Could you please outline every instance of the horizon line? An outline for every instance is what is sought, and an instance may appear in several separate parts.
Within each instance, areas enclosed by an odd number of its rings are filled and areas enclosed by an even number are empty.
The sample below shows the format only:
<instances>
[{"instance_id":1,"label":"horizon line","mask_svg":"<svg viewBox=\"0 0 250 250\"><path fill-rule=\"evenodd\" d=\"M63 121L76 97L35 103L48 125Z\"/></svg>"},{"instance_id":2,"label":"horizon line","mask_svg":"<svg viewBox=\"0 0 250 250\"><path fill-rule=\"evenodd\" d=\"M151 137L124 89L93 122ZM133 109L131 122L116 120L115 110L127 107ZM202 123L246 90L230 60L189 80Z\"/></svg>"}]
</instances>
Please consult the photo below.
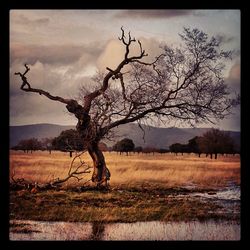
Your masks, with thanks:
<instances>
[{"instance_id":1,"label":"horizon line","mask_svg":"<svg viewBox=\"0 0 250 250\"><path fill-rule=\"evenodd\" d=\"M240 128L239 130L231 130L225 129L227 130L217 127L197 127L199 126L195 127L173 127L175 126L167 127L160 127L149 125L145 125L145 126L157 128L167 128L171 129L171 128L188 129L211 129L213 128L226 131L239 132L241 132ZM72 124L62 124L46 123L33 123L35 124L30 124L14 125L10 125L9 123L9 127L13 127L28 126L43 125L47 125L64 126L72 126L76 127L76 125ZM134 124L136 123L131 123Z\"/></svg>"}]
</instances>

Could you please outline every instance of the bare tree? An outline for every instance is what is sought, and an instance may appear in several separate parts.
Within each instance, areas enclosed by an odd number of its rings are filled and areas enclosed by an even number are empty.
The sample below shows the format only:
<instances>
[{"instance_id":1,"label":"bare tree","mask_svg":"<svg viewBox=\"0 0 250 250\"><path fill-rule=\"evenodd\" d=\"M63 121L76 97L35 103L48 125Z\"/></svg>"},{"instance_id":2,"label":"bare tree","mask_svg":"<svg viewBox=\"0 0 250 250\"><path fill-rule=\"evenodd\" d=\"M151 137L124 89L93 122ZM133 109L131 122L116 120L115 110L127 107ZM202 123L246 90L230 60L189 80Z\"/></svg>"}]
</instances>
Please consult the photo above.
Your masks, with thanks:
<instances>
[{"instance_id":1,"label":"bare tree","mask_svg":"<svg viewBox=\"0 0 250 250\"><path fill-rule=\"evenodd\" d=\"M141 60L147 56L140 41L132 38L130 32L126 36L123 27L119 39L125 48L124 57L115 69L106 68L107 72L95 76L96 85L94 89L83 87L80 91L81 101L52 95L44 90L33 88L27 80L26 75L30 69L25 63L25 73L14 73L22 78L22 91L38 93L52 100L66 104L67 110L75 115L78 120L76 127L93 161L94 172L91 179L99 186L107 181L110 177L103 153L99 150L98 144L102 138L110 136L113 128L127 123L136 122L140 125L144 121L157 118L167 123L171 119L183 121L192 125L199 122L210 121L215 117L221 119L230 112L231 107L238 104L238 99L230 99L228 90L223 80L223 60L230 57L231 52L220 50L220 40L214 37L209 40L205 33L196 29L184 28L184 32L180 35L184 44L179 48L172 48L166 45L162 47L163 53L157 57L153 63L146 63ZM140 51L138 55L130 55L131 45L136 42Z\"/></svg>"}]
</instances>

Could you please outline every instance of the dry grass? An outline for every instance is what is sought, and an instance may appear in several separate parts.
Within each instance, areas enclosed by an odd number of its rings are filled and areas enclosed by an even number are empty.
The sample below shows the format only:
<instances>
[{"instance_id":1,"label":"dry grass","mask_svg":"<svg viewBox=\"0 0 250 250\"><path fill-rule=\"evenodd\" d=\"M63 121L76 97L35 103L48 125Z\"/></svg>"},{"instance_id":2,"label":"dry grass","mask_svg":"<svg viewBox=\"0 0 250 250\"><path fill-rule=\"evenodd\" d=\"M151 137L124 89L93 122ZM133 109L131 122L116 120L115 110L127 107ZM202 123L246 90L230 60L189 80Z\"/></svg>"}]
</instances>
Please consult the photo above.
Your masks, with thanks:
<instances>
[{"instance_id":1,"label":"dry grass","mask_svg":"<svg viewBox=\"0 0 250 250\"><path fill-rule=\"evenodd\" d=\"M157 187L184 187L190 185L195 185L202 188L207 188L225 186L230 181L240 184L240 156L219 156L217 160L208 158L204 156L200 158L195 155L176 156L172 154L146 154L131 154L130 156L122 155L113 152L111 153L105 153L106 162L111 172L111 181L110 183L112 187L140 187L146 184ZM22 152L10 151L10 176L15 169L15 178L23 178L40 183L48 182L50 180L57 177L62 178L66 176L72 159L68 153L58 152L53 152L50 154L47 152L34 152L31 154L26 154ZM79 183L75 180L65 184L65 187L76 185L80 185L91 178L91 174L87 174L83 180ZM82 158L90 165L92 160L86 152Z\"/></svg>"}]
</instances>

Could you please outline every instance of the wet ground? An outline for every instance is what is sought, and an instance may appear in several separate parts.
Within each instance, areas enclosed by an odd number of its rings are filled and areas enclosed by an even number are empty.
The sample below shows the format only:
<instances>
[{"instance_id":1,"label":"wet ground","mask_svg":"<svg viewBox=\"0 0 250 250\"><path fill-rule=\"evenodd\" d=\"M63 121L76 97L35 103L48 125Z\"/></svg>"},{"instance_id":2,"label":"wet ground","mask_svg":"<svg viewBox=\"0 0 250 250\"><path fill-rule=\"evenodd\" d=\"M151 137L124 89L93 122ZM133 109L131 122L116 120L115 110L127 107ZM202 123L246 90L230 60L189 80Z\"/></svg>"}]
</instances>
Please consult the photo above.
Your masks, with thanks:
<instances>
[{"instance_id":1,"label":"wet ground","mask_svg":"<svg viewBox=\"0 0 250 250\"><path fill-rule=\"evenodd\" d=\"M206 204L217 204L219 208L206 211L212 216L222 214L222 218L238 218L233 220L208 220L200 221L196 220L163 222L164 221L154 221L126 223L74 222L60 222L25 220L10 220L10 240L240 240L240 193L240 186L231 184L227 188L205 191L181 192L178 194L168 194L167 198L171 200L171 195L175 199L194 201L198 200Z\"/></svg>"},{"instance_id":2,"label":"wet ground","mask_svg":"<svg viewBox=\"0 0 250 250\"><path fill-rule=\"evenodd\" d=\"M239 217L240 217L240 206L241 194L241 190L240 186L239 186L232 184L228 186L228 187L212 191L206 192L195 192L191 194L190 193L190 197L198 198L199 199L204 201L204 202L208 201L212 201L213 203L218 205L221 207L217 213L221 213L230 215L235 215ZM213 213L213 210L208 212Z\"/></svg>"}]
</instances>

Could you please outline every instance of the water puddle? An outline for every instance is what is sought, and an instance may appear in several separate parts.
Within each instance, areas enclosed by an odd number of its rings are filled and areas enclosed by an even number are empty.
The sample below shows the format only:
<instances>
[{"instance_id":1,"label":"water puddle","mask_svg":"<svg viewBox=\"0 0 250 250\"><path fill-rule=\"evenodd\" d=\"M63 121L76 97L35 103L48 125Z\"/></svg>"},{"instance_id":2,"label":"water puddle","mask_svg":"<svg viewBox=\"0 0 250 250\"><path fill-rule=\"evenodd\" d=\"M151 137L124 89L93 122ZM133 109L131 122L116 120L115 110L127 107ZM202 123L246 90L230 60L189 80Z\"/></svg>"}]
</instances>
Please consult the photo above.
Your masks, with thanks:
<instances>
[{"instance_id":1,"label":"water puddle","mask_svg":"<svg viewBox=\"0 0 250 250\"><path fill-rule=\"evenodd\" d=\"M17 220L11 221L10 236L10 240L127 240L160 240L158 241L167 240L240 240L240 226L238 223L234 222L215 221L211 220L203 222L198 221L182 222L163 222L157 221L129 223L111 223L107 224L99 223L82 223L60 222L46 222L25 220ZM18 231L18 224L22 229L26 229L26 232Z\"/></svg>"},{"instance_id":2,"label":"water puddle","mask_svg":"<svg viewBox=\"0 0 250 250\"><path fill-rule=\"evenodd\" d=\"M177 199L183 199L183 197L185 197L189 199L192 199L202 201L205 203L207 202L211 202L218 205L220 208L217 209L213 211L208 211L208 213L213 214L221 214L230 216L232 215L236 218L240 217L241 195L241 189L239 185L232 184L228 183L230 184L225 188L220 189L216 190L211 190L207 192L202 191L200 192L191 192L187 194L181 194L176 196ZM193 190L195 189L193 186L188 190Z\"/></svg>"},{"instance_id":3,"label":"water puddle","mask_svg":"<svg viewBox=\"0 0 250 250\"><path fill-rule=\"evenodd\" d=\"M241 191L240 186L230 186L225 189L220 190L216 191L211 191L206 193L196 192L192 193L191 196L201 197L204 198L217 200L234 201L240 201L241 193Z\"/></svg>"},{"instance_id":4,"label":"water puddle","mask_svg":"<svg viewBox=\"0 0 250 250\"><path fill-rule=\"evenodd\" d=\"M164 222L158 221L127 223L94 223L52 222L23 220L12 220L10 223L10 240L102 240L106 241L111 240L168 240L240 240L240 227L239 220L229 221L219 221L209 220L205 221L173 222ZM215 211L208 211L208 213L215 214L223 213L223 215L227 214L231 217L239 218L240 212L240 203L241 193L240 186L235 185L231 185L226 188L207 192L193 192L177 195L169 195L168 197L173 196L174 199L183 199L183 197L190 199L197 199L204 202L212 202L218 204L220 208Z\"/></svg>"}]
</instances>

